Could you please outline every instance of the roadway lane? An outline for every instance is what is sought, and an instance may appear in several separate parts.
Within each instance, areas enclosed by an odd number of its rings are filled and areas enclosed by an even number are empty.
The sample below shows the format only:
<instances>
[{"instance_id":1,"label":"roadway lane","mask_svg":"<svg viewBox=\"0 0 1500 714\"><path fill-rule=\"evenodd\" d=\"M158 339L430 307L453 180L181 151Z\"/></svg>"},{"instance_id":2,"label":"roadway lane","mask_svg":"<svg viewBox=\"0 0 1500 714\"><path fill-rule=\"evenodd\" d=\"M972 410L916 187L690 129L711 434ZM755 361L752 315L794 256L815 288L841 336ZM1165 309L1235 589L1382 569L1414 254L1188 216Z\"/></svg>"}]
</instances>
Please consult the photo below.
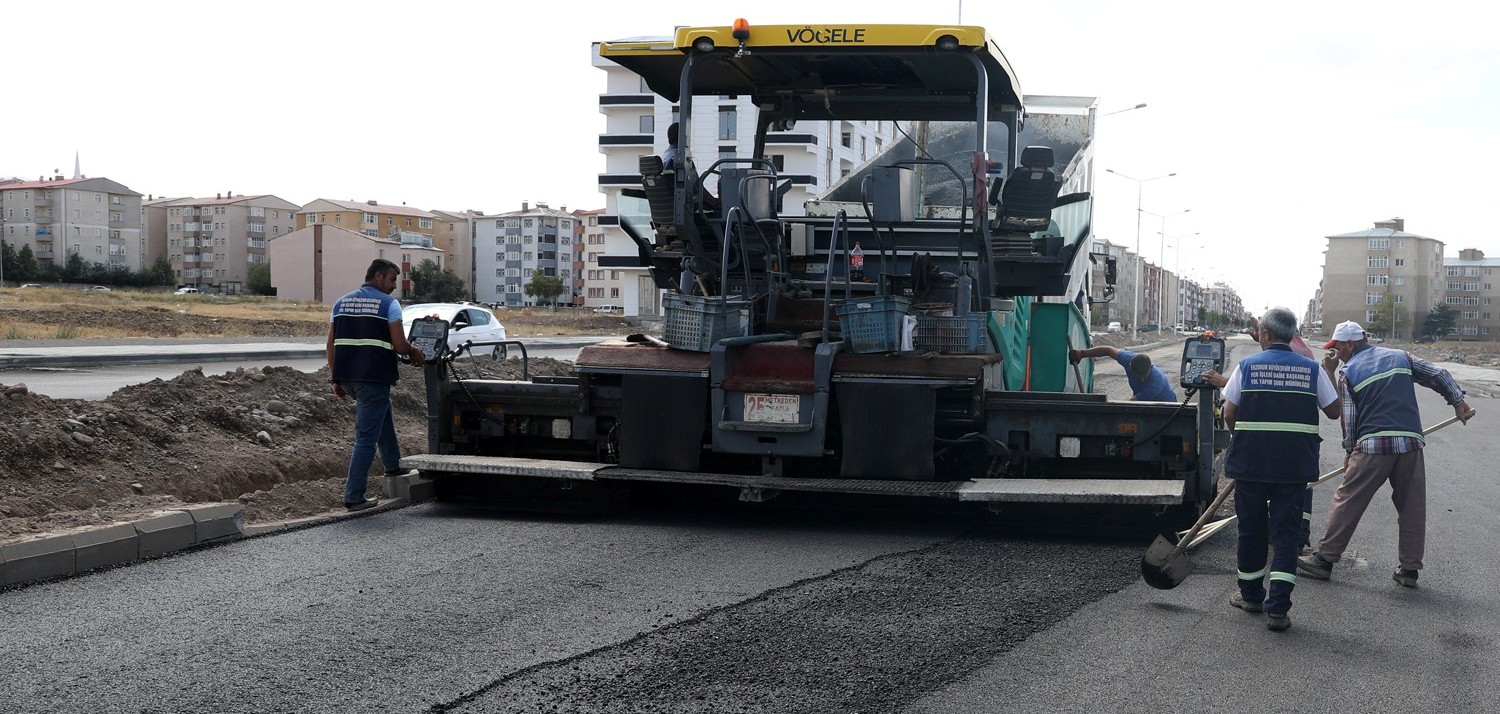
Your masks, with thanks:
<instances>
[{"instance_id":1,"label":"roadway lane","mask_svg":"<svg viewBox=\"0 0 1500 714\"><path fill-rule=\"evenodd\" d=\"M240 368L257 369L267 365L286 366L305 372L314 372L323 367L327 360L320 357L309 359L268 358L263 359L220 362L197 362L166 364L128 365L73 368L21 369L0 372L0 381L8 384L25 383L30 391L54 398L101 400L122 387L158 379L171 379L196 366L201 366L207 375L221 374ZM536 358L547 357L563 360L574 360L581 349L576 347L530 349L529 355Z\"/></svg>"},{"instance_id":2,"label":"roadway lane","mask_svg":"<svg viewBox=\"0 0 1500 714\"><path fill-rule=\"evenodd\" d=\"M969 525L939 518L893 520L868 516L784 515L749 509L707 514L633 512L605 518L498 517L433 505L424 505L271 537L255 539L0 594L0 660L6 662L0 712L202 711L229 712L314 711L414 712L460 700L504 677L611 647L717 610L731 609L764 593L952 538Z\"/></svg>"},{"instance_id":3,"label":"roadway lane","mask_svg":"<svg viewBox=\"0 0 1500 714\"><path fill-rule=\"evenodd\" d=\"M1117 712L1208 711L1331 712L1386 711L1500 712L1500 692L1491 684L1500 677L1500 608L1494 595L1500 582L1500 551L1494 547L1496 523L1500 523L1500 487L1492 466L1500 461L1493 422L1500 417L1500 401L1469 395L1479 415L1466 426L1453 426L1429 436L1426 457L1428 480L1427 551L1419 589L1407 590L1390 580L1396 561L1396 521L1388 487L1372 502L1344 558L1328 583L1301 576L1293 596L1292 629L1283 634L1265 630L1263 616L1252 616L1227 605L1235 586L1234 528L1210 541L1195 555L1196 573L1174 591L1156 591L1138 582L1083 609L1058 626L1037 635L967 677L908 705L903 711L915 714L974 712ZM1335 469L1342 461L1337 422L1323 421L1322 471ZM1452 409L1430 390L1417 389L1424 423L1430 425L1452 416ZM1313 534L1320 537L1337 478L1316 491ZM1246 340L1232 342L1236 359L1256 351Z\"/></svg>"}]
</instances>

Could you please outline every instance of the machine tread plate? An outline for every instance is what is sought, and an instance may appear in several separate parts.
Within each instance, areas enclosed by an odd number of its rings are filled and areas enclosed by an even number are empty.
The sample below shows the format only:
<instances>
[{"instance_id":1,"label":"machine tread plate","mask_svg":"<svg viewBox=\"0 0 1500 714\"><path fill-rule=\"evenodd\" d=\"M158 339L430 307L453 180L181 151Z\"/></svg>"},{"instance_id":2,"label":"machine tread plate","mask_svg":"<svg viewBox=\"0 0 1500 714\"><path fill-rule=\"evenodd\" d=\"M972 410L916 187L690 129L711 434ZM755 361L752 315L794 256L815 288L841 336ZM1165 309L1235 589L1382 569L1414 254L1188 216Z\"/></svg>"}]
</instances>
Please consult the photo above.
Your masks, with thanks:
<instances>
[{"instance_id":1,"label":"machine tread plate","mask_svg":"<svg viewBox=\"0 0 1500 714\"><path fill-rule=\"evenodd\" d=\"M595 474L598 479L700 484L796 491L922 496L954 497L967 482L957 481L918 481L821 478L803 478L621 468L610 468Z\"/></svg>"},{"instance_id":2,"label":"machine tread plate","mask_svg":"<svg viewBox=\"0 0 1500 714\"><path fill-rule=\"evenodd\" d=\"M422 454L403 457L400 464L403 468L415 468L424 471L537 477L576 480L592 480L601 469L612 468L608 464L527 458L461 455Z\"/></svg>"},{"instance_id":3,"label":"machine tread plate","mask_svg":"<svg viewBox=\"0 0 1500 714\"><path fill-rule=\"evenodd\" d=\"M1184 481L1176 480L1076 479L979 479L964 483L958 494L960 501L989 502L1089 503L1176 505L1183 503L1186 485Z\"/></svg>"}]
</instances>

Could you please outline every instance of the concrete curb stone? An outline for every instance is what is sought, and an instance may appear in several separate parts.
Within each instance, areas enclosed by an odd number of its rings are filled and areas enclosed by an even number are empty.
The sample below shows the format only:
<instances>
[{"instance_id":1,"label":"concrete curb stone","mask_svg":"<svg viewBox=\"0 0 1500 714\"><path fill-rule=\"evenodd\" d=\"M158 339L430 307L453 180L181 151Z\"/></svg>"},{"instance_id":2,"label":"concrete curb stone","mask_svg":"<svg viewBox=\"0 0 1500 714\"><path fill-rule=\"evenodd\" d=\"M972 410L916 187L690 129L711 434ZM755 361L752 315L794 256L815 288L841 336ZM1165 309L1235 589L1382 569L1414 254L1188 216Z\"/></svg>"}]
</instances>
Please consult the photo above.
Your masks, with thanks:
<instances>
[{"instance_id":1,"label":"concrete curb stone","mask_svg":"<svg viewBox=\"0 0 1500 714\"><path fill-rule=\"evenodd\" d=\"M195 529L195 542L199 544L222 538L239 536L243 534L243 505L226 503L222 504L189 507L182 510L193 518Z\"/></svg>"},{"instance_id":2,"label":"concrete curb stone","mask_svg":"<svg viewBox=\"0 0 1500 714\"><path fill-rule=\"evenodd\" d=\"M141 558L149 558L181 550L197 544L196 524L190 512L178 510L174 512L134 522L134 526L138 533L139 543L139 554Z\"/></svg>"},{"instance_id":3,"label":"concrete curb stone","mask_svg":"<svg viewBox=\"0 0 1500 714\"><path fill-rule=\"evenodd\" d=\"M0 557L3 561L3 566L0 570L0 585L12 585L24 582L60 576L77 572L73 534L12 543L0 547Z\"/></svg>"},{"instance_id":4,"label":"concrete curb stone","mask_svg":"<svg viewBox=\"0 0 1500 714\"><path fill-rule=\"evenodd\" d=\"M73 535L76 556L75 572L81 572L138 560L140 556L140 539L134 523L116 525L83 531Z\"/></svg>"}]
</instances>

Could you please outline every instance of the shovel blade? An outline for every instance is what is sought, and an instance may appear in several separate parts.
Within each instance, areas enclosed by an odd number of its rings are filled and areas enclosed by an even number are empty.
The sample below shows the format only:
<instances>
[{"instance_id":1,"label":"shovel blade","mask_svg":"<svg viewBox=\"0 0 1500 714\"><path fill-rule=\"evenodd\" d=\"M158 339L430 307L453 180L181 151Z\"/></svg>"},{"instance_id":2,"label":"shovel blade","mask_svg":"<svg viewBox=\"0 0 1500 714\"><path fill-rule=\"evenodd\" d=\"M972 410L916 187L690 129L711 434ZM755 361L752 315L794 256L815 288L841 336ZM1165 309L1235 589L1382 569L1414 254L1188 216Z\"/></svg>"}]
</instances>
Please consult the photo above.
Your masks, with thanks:
<instances>
[{"instance_id":1,"label":"shovel blade","mask_svg":"<svg viewBox=\"0 0 1500 714\"><path fill-rule=\"evenodd\" d=\"M1158 536L1142 557L1141 574L1147 584L1156 589L1171 589L1181 584L1193 569L1192 560L1186 552L1162 536Z\"/></svg>"}]
</instances>

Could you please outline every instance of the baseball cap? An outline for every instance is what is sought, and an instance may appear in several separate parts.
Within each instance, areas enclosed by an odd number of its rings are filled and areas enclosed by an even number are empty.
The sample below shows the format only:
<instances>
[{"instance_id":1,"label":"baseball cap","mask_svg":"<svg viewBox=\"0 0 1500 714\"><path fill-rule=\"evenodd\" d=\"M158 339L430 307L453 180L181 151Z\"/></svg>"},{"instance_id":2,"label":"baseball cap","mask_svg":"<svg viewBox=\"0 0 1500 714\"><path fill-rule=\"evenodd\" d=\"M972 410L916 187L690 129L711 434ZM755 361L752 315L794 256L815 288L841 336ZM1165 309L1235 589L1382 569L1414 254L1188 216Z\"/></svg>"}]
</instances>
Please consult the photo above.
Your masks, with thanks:
<instances>
[{"instance_id":1,"label":"baseball cap","mask_svg":"<svg viewBox=\"0 0 1500 714\"><path fill-rule=\"evenodd\" d=\"M1365 339L1366 335L1365 331L1360 324L1351 320L1339 323L1335 328L1332 334L1332 338L1322 346L1326 349L1333 348L1336 342L1345 341L1345 342L1358 341Z\"/></svg>"}]
</instances>

